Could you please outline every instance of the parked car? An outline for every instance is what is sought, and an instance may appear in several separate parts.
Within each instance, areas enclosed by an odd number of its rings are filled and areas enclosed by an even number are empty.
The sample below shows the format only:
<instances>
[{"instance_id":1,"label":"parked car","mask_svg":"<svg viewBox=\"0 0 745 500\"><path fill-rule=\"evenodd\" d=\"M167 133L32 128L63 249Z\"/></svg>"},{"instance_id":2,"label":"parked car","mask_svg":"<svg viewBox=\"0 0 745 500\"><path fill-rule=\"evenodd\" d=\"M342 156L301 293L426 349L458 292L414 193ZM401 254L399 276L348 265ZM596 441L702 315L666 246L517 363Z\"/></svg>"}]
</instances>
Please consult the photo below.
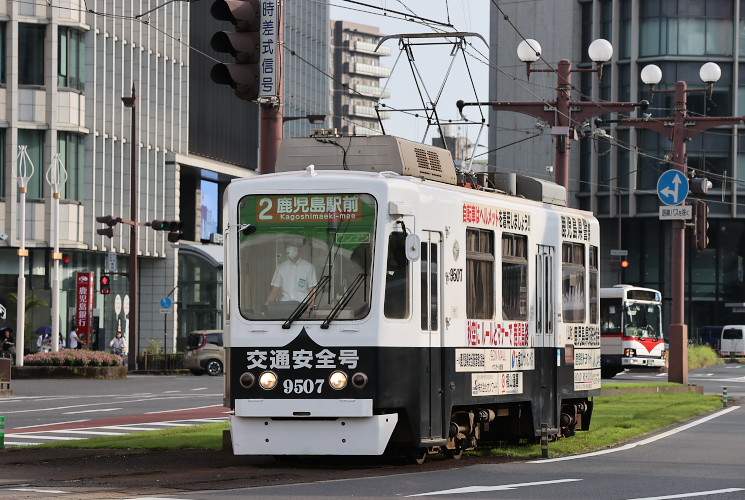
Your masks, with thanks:
<instances>
[{"instance_id":1,"label":"parked car","mask_svg":"<svg viewBox=\"0 0 745 500\"><path fill-rule=\"evenodd\" d=\"M745 325L726 325L722 331L722 335L719 347L719 352L721 356L726 357L728 356L741 357L745 356Z\"/></svg>"},{"instance_id":2,"label":"parked car","mask_svg":"<svg viewBox=\"0 0 745 500\"><path fill-rule=\"evenodd\" d=\"M184 368L188 369L195 375L201 375L205 373L214 376L223 373L224 359L223 334L222 330L201 330L190 333L187 337L186 352L184 358Z\"/></svg>"}]
</instances>

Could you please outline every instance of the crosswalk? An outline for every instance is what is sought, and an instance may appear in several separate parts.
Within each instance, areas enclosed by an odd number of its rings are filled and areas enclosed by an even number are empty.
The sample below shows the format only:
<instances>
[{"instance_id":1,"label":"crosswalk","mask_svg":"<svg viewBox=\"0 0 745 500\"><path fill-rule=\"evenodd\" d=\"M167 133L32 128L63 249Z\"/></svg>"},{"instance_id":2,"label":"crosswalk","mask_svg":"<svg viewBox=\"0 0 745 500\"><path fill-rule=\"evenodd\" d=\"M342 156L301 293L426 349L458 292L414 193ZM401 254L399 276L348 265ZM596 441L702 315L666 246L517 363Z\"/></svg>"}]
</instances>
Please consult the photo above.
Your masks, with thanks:
<instances>
[{"instance_id":1,"label":"crosswalk","mask_svg":"<svg viewBox=\"0 0 745 500\"><path fill-rule=\"evenodd\" d=\"M144 431L163 430L169 428L192 426L226 421L228 417L200 418L168 421L96 426L89 427L64 429L46 429L34 431L32 427L16 431L9 430L5 435L4 443L6 447L15 447L41 444L50 442L78 440L102 436L120 436Z\"/></svg>"}]
</instances>

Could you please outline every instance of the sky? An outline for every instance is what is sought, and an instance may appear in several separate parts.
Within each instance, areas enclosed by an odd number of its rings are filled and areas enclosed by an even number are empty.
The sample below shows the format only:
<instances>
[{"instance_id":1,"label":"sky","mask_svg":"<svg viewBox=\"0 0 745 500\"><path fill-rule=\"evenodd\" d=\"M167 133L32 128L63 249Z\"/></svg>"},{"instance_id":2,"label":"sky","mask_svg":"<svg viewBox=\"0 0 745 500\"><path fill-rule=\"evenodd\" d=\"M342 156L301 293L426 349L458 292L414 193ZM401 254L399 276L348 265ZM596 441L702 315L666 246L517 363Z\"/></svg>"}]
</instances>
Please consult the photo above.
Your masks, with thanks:
<instances>
[{"instance_id":1,"label":"sky","mask_svg":"<svg viewBox=\"0 0 745 500\"><path fill-rule=\"evenodd\" d=\"M441 121L460 119L455 103L461 99L468 102L488 101L488 46L478 38L468 37L474 48L467 48L468 53L477 51L484 56L478 60L468 56L467 67L462 54L457 55L451 69L451 45L417 46L412 48L417 70L425 83L426 93L432 101L437 100L437 113ZM408 12L427 19L453 25L442 29L449 31L477 32L489 43L489 0L360 0L360 2L399 12ZM402 20L398 15L381 11L343 0L331 0L331 20L344 20L377 26L383 35L419 33L432 33L433 29L420 23ZM404 53L396 63L400 51L397 40L387 40L384 45L391 49L391 56L382 58L381 65L393 69L387 85L392 97L381 102L395 109L423 108L412 70ZM440 137L431 126L426 138L427 122L420 110L418 118L401 112L391 112L391 117L383 122L386 133L421 142L431 143L431 137ZM461 134L475 140L479 132L479 125L461 125ZM481 117L475 107L466 108L467 118L481 122ZM487 133L484 129L479 142L486 145ZM475 92L468 74L469 68L475 85ZM482 107L484 115L487 119L487 107ZM442 87L442 95L436 99Z\"/></svg>"}]
</instances>

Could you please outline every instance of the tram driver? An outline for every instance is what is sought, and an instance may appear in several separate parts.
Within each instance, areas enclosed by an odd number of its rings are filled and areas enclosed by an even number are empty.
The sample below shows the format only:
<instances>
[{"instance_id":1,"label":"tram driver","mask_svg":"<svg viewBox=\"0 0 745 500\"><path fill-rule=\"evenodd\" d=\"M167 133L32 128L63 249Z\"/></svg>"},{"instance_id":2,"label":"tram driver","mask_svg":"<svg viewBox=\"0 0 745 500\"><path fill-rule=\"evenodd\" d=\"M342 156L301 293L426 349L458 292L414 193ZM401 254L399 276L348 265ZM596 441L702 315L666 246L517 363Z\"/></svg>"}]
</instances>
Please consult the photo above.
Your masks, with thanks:
<instances>
[{"instance_id":1,"label":"tram driver","mask_svg":"<svg viewBox=\"0 0 745 500\"><path fill-rule=\"evenodd\" d=\"M271 281L272 288L264 304L267 308L276 302L282 303L288 303L296 305L304 299L317 284L316 271L312 264L301 257L297 246L288 245L285 252L287 259L278 265ZM313 307L315 297L311 297L309 307Z\"/></svg>"}]
</instances>

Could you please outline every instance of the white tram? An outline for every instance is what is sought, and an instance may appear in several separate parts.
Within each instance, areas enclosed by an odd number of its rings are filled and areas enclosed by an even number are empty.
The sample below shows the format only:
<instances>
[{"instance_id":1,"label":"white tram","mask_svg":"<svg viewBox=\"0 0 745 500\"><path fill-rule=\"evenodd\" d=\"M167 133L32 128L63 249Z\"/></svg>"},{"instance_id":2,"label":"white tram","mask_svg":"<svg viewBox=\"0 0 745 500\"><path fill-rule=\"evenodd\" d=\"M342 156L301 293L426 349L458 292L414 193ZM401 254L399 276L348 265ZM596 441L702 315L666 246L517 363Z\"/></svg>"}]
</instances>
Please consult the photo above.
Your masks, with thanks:
<instances>
[{"instance_id":1,"label":"white tram","mask_svg":"<svg viewBox=\"0 0 745 500\"><path fill-rule=\"evenodd\" d=\"M418 458L441 451L454 456L480 442L537 438L544 423L553 438L589 428L593 400L600 387L599 276L598 267L599 225L591 213L564 208L564 189L553 184L513 175L486 174L464 180L446 150L389 136L362 137L288 138L281 146L276 173L233 181L225 192L225 284L226 405L235 411L230 418L233 449L236 454L303 455L378 455L387 450L409 450Z\"/></svg>"}]
</instances>

